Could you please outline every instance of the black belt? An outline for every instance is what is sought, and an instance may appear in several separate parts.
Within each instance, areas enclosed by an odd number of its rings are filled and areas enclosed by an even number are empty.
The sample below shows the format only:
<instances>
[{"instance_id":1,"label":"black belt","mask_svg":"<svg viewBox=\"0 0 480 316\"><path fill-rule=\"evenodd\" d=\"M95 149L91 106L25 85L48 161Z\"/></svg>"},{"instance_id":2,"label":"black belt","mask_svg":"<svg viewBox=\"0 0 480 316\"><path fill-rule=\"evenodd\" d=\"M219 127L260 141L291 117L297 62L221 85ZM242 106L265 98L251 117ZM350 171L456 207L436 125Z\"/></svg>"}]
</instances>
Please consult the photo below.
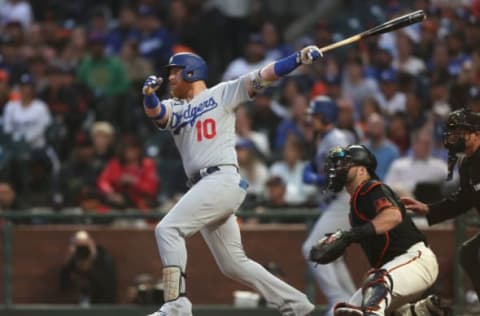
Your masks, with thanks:
<instances>
[{"instance_id":1,"label":"black belt","mask_svg":"<svg viewBox=\"0 0 480 316\"><path fill-rule=\"evenodd\" d=\"M199 181L204 177L211 174L221 170L221 166L231 166L237 168L237 172L239 168L232 164L227 164L225 165L221 165L213 166L201 169L197 172L193 174L187 182L187 186L190 187L197 183Z\"/></svg>"}]
</instances>

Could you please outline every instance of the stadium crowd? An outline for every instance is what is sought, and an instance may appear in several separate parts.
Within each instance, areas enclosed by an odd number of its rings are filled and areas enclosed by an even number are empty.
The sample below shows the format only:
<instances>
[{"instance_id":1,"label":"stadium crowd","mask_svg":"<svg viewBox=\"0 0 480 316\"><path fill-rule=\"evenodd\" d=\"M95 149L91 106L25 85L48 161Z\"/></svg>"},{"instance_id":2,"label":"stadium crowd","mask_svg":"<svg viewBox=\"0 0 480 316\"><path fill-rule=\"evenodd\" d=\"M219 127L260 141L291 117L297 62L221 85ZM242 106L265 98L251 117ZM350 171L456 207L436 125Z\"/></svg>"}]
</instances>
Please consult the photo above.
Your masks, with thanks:
<instances>
[{"instance_id":1,"label":"stadium crowd","mask_svg":"<svg viewBox=\"0 0 480 316\"><path fill-rule=\"evenodd\" d=\"M146 77L152 74L166 75L163 67L174 52L191 51L203 56L209 66L209 85L237 77L310 44L321 47L409 11L423 9L429 18L424 22L393 33L389 33L325 54L323 59L311 67L301 67L278 84L268 88L252 102L240 105L237 110L237 151L241 174L251 183L244 208L257 210L293 207L316 207L319 189L303 182L303 168L314 155L317 138L305 113L311 101L322 94L337 101L336 126L350 132L352 141L366 144L375 154L379 162L378 175L402 194L412 195L425 201L433 200L440 194L447 175L447 155L442 145L442 129L445 117L451 111L467 105L480 112L480 0L465 1L450 5L448 1L421 0L403 1L343 1L343 10L328 19L321 19L294 41L283 41L284 28L299 17L291 13L280 15L272 8L269 1L144 0L130 1L44 1L2 0L0 7L0 211L45 207L60 212L68 210L103 213L114 210L137 209L145 212L168 209L168 205L186 191L186 180L179 157L170 135L158 132L142 111L141 87ZM165 97L168 92L165 84L159 94Z\"/></svg>"}]
</instances>

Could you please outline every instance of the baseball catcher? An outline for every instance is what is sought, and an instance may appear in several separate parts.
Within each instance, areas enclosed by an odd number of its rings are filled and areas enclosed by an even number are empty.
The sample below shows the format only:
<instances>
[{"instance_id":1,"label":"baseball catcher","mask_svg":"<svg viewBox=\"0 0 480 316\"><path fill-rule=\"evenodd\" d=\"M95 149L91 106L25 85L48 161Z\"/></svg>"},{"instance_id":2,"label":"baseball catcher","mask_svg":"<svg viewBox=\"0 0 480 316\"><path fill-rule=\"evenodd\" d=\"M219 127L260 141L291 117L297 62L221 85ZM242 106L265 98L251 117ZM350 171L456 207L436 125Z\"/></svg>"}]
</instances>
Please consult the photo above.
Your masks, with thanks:
<instances>
[{"instance_id":1,"label":"baseball catcher","mask_svg":"<svg viewBox=\"0 0 480 316\"><path fill-rule=\"evenodd\" d=\"M365 253L372 268L363 282L362 288L353 295L348 302L340 302L335 306L334 315L338 316L355 315L389 315L398 309L401 313L396 315L434 315L435 300L429 297L405 309L399 309L409 303L419 299L438 277L438 266L436 256L429 248L425 237L406 214L405 208L396 195L388 186L378 180L375 170L377 164L375 156L363 145L352 145L344 147L335 147L330 150L326 160L325 170L328 177L327 189L338 192L345 187L351 197L349 218L352 228L348 230L340 230L321 239L311 248L310 259L318 264L326 264L339 257L351 243L359 243Z\"/></svg>"}]
</instances>

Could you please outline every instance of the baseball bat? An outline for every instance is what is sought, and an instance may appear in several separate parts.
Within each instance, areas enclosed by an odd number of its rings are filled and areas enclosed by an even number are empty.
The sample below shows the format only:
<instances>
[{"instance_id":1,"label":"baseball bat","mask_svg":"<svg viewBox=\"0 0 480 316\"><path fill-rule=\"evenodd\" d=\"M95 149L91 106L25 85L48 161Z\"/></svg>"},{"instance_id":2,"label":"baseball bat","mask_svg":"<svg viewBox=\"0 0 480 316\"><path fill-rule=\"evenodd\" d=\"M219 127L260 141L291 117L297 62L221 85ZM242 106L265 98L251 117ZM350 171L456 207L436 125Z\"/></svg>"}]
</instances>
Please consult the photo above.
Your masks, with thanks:
<instances>
[{"instance_id":1,"label":"baseball bat","mask_svg":"<svg viewBox=\"0 0 480 316\"><path fill-rule=\"evenodd\" d=\"M358 34L354 35L343 40L318 49L323 53L345 45L351 44L365 38L389 32L420 22L426 19L426 15L423 10L418 10L390 20L383 23L370 29Z\"/></svg>"}]
</instances>

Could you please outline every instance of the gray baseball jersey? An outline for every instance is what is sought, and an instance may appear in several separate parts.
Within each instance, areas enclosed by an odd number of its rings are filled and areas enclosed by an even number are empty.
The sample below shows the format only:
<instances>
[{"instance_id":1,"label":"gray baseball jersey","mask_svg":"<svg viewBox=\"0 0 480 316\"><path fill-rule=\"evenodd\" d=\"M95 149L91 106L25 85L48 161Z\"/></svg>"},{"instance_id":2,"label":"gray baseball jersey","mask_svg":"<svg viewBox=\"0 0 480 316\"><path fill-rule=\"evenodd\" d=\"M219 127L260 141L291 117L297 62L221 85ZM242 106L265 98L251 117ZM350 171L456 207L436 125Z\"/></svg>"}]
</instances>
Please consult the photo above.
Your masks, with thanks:
<instances>
[{"instance_id":1,"label":"gray baseball jersey","mask_svg":"<svg viewBox=\"0 0 480 316\"><path fill-rule=\"evenodd\" d=\"M228 276L250 286L260 293L271 306L275 306L285 315L303 316L311 312L314 308L305 295L271 274L259 264L247 258L243 249L238 222L234 214L245 198L246 189L236 168L232 166L225 166L218 171L204 177L189 189L160 222L155 229L157 244L163 265L180 267L181 271L185 271L187 262L185 239L200 231L221 271ZM242 77L236 80L221 83L198 94L189 102L183 100L169 99L161 102L171 109L165 128L172 133L182 158L186 174L190 177L202 168L220 165L238 165L235 149L235 115L233 111L238 104L249 99L247 87L249 86L248 77ZM186 299L175 301L186 311L183 315L191 315L191 305L181 303ZM185 288L185 281L178 282ZM169 288L179 289L175 285Z\"/></svg>"},{"instance_id":2,"label":"gray baseball jersey","mask_svg":"<svg viewBox=\"0 0 480 316\"><path fill-rule=\"evenodd\" d=\"M219 165L238 165L235 148L235 117L234 110L237 105L250 99L247 89L248 76L244 76L239 79L221 83L204 91L193 98L190 102L178 99L169 99L161 101L165 106L170 107L172 111L165 128L171 131L181 156L186 174L190 177L202 168Z\"/></svg>"}]
</instances>

